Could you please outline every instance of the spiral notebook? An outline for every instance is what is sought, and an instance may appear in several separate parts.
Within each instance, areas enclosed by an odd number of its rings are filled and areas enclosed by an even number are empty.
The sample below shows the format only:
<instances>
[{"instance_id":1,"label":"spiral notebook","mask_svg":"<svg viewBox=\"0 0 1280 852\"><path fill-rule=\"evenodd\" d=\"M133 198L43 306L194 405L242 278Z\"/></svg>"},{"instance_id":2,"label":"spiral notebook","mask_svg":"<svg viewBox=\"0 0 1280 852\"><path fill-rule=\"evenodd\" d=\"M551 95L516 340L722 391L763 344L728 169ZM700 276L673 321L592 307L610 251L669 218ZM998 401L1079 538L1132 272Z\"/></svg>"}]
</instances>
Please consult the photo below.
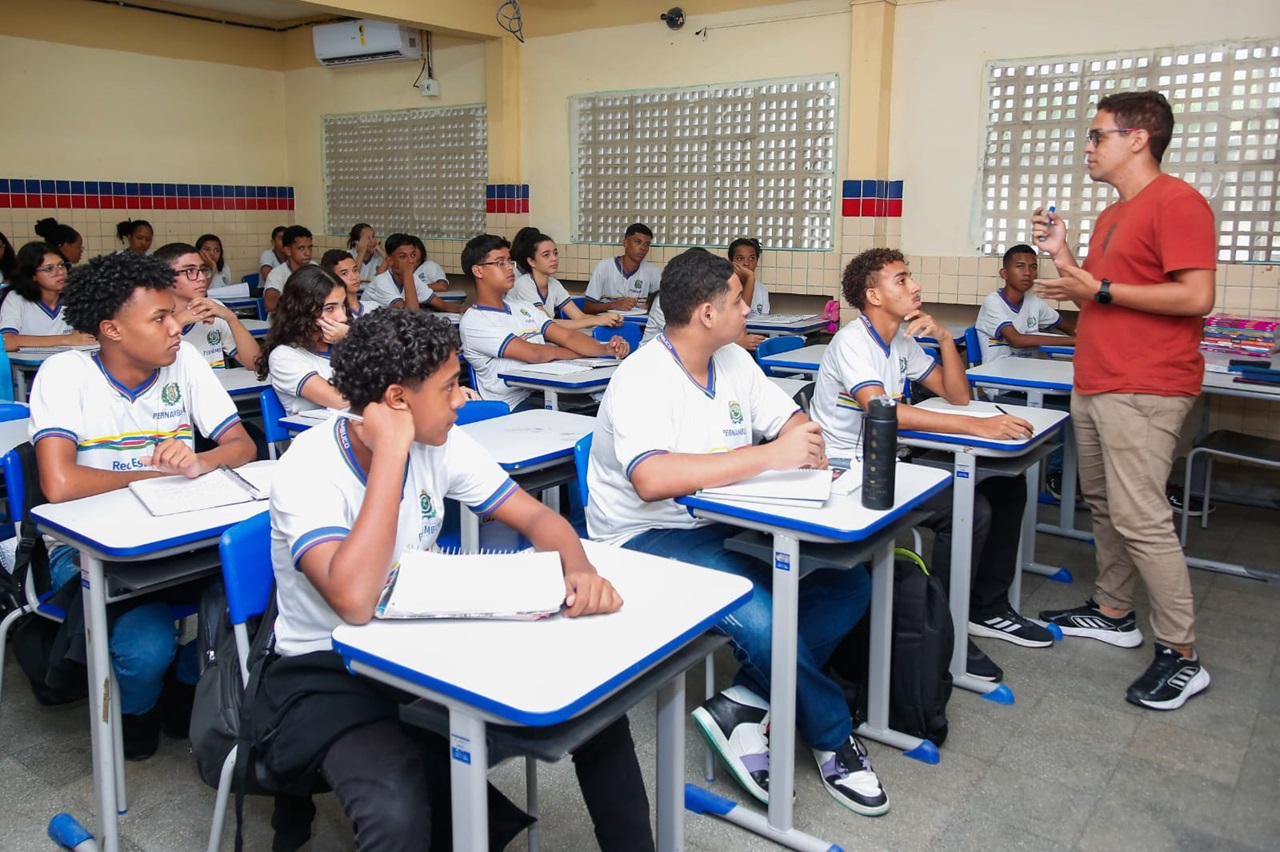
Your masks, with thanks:
<instances>
[{"instance_id":1,"label":"spiral notebook","mask_svg":"<svg viewBox=\"0 0 1280 852\"><path fill-rule=\"evenodd\" d=\"M504 619L533 620L558 613L565 598L565 586L559 553L530 551L490 554L451 554L427 551L404 551L389 577L374 615L382 619Z\"/></svg>"},{"instance_id":2,"label":"spiral notebook","mask_svg":"<svg viewBox=\"0 0 1280 852\"><path fill-rule=\"evenodd\" d=\"M129 483L129 489L153 516L159 517L268 499L270 489L269 478L260 470L234 470L223 466L218 469L192 479L177 475L140 480Z\"/></svg>"}]
</instances>

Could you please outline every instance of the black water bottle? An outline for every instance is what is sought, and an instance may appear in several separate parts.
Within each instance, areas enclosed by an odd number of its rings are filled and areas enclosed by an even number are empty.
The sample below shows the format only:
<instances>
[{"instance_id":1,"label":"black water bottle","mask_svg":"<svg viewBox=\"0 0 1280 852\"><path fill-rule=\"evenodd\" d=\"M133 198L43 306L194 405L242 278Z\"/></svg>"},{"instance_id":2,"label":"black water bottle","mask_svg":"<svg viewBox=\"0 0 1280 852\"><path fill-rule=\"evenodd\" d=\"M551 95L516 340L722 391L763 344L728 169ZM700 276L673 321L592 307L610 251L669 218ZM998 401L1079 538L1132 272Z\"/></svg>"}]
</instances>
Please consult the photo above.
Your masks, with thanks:
<instances>
[{"instance_id":1,"label":"black water bottle","mask_svg":"<svg viewBox=\"0 0 1280 852\"><path fill-rule=\"evenodd\" d=\"M897 417L895 400L881 394L870 399L864 414L862 427L863 457L862 505L867 509L884 510L891 509L894 504L897 438Z\"/></svg>"}]
</instances>

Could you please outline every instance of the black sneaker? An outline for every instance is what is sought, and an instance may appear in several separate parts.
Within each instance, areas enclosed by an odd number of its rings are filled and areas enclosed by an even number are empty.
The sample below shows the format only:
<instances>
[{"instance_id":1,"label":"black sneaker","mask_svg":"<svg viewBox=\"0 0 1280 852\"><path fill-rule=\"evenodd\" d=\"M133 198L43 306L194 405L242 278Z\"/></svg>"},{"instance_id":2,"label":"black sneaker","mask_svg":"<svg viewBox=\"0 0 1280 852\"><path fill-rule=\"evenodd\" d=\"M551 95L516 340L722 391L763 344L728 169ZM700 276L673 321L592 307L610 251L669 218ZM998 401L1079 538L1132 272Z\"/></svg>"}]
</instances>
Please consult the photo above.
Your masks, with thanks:
<instances>
[{"instance_id":1,"label":"black sneaker","mask_svg":"<svg viewBox=\"0 0 1280 852\"><path fill-rule=\"evenodd\" d=\"M1053 635L1042 626L1020 615L1008 607L1003 613L976 620L970 620L968 624L968 634L974 636L1001 639L1023 647L1040 648L1052 646L1054 642Z\"/></svg>"},{"instance_id":2,"label":"black sneaker","mask_svg":"<svg viewBox=\"0 0 1280 852\"><path fill-rule=\"evenodd\" d=\"M970 676L980 680L995 683L1002 681L1003 677L1003 670L989 658L976 644L969 640L967 652L966 673Z\"/></svg>"},{"instance_id":3,"label":"black sneaker","mask_svg":"<svg viewBox=\"0 0 1280 852\"><path fill-rule=\"evenodd\" d=\"M121 714L122 728L123 754L126 760L133 761L147 760L158 751L161 727L161 714L158 707L155 707L143 714Z\"/></svg>"},{"instance_id":4,"label":"black sneaker","mask_svg":"<svg viewBox=\"0 0 1280 852\"><path fill-rule=\"evenodd\" d=\"M709 699L692 713L693 718L704 736L733 776L746 790L763 803L768 804L769 763L768 725L770 716L768 702L741 686L733 686Z\"/></svg>"},{"instance_id":5,"label":"black sneaker","mask_svg":"<svg viewBox=\"0 0 1280 852\"><path fill-rule=\"evenodd\" d=\"M1204 510L1204 500L1202 496L1192 495L1189 502L1189 507L1181 486L1170 486L1167 490L1166 496L1175 513L1181 514L1185 511L1192 517L1200 517ZM1216 505L1210 503L1208 512L1212 514L1216 509Z\"/></svg>"},{"instance_id":6,"label":"black sneaker","mask_svg":"<svg viewBox=\"0 0 1280 852\"><path fill-rule=\"evenodd\" d=\"M1185 658L1180 652L1155 641L1155 659L1145 672L1127 688L1126 700L1134 704L1158 710L1174 710L1179 708L1191 697L1206 689L1210 683L1210 677L1199 661L1198 654L1192 659Z\"/></svg>"},{"instance_id":7,"label":"black sneaker","mask_svg":"<svg viewBox=\"0 0 1280 852\"><path fill-rule=\"evenodd\" d=\"M880 816L889 810L888 799L874 771L866 748L856 736L851 734L849 740L834 752L813 751L824 785L834 799L856 813L868 816Z\"/></svg>"},{"instance_id":8,"label":"black sneaker","mask_svg":"<svg viewBox=\"0 0 1280 852\"><path fill-rule=\"evenodd\" d=\"M1048 472L1045 476L1045 490L1056 501L1061 501L1061 495L1062 473L1061 469L1057 469Z\"/></svg>"},{"instance_id":9,"label":"black sneaker","mask_svg":"<svg viewBox=\"0 0 1280 852\"><path fill-rule=\"evenodd\" d=\"M1091 638L1120 647L1133 648L1142 645L1143 637L1136 625L1136 617L1132 610L1124 616L1116 618L1104 615L1092 597L1084 605L1073 609L1040 611L1039 620L1056 624L1065 635Z\"/></svg>"}]
</instances>

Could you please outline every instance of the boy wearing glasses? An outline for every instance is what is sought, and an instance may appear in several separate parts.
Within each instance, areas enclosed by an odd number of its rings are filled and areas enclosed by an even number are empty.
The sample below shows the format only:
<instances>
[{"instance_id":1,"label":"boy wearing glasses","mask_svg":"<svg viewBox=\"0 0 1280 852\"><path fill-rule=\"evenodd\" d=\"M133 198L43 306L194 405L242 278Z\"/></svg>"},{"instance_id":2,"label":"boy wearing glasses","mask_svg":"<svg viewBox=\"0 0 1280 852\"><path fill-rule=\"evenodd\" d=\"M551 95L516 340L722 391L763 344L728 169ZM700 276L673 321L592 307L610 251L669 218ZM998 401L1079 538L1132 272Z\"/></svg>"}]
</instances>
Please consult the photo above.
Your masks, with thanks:
<instances>
[{"instance_id":1,"label":"boy wearing glasses","mask_svg":"<svg viewBox=\"0 0 1280 852\"><path fill-rule=\"evenodd\" d=\"M974 435L995 439L1019 439L1031 436L1031 424L1008 413L988 418L929 411L912 407L901 399L905 381L915 381L954 405L966 405L971 397L964 365L949 331L921 310L920 287L913 279L900 250L875 247L853 258L842 273L843 296L862 314L836 334L822 359L814 392L812 418L821 425L831 459L861 457L863 411L872 397L886 395L897 400L898 428ZM1008 589L1015 575L1026 489L1022 477L989 477L977 485L973 510L972 575L968 634L999 639L1025 647L1049 647L1054 641L1047 629L1017 614L1008 601ZM946 491L919 507L934 514L922 524L936 533L930 566L946 585L949 581L952 533L952 495ZM1004 672L970 640L967 653L967 674L982 681L999 682ZM935 363L914 338L925 335L938 339L942 363Z\"/></svg>"},{"instance_id":2,"label":"boy wearing glasses","mask_svg":"<svg viewBox=\"0 0 1280 852\"><path fill-rule=\"evenodd\" d=\"M193 245L183 243L169 243L156 250L154 256L167 264L174 272L175 317L182 326L182 339L196 348L212 368L229 367L228 358L243 367L253 369L259 354L259 345L237 315L219 301L207 297L212 271Z\"/></svg>"},{"instance_id":3,"label":"boy wearing glasses","mask_svg":"<svg viewBox=\"0 0 1280 852\"><path fill-rule=\"evenodd\" d=\"M1172 137L1174 118L1169 102L1157 92L1114 93L1100 100L1083 149L1091 179L1114 186L1121 200L1098 215L1082 268L1069 247L1065 221L1037 209L1032 219L1036 243L1051 255L1062 278L1038 282L1044 298L1076 302L1080 311L1071 411L1078 446L1082 494L1091 507L1098 568L1095 593L1082 607L1039 613L1067 633L1130 649L1143 643L1132 609L1138 577L1144 581L1151 604L1151 626L1156 639L1154 663L1127 688L1126 701L1153 709L1174 710L1210 684L1194 647L1194 605L1187 567L1165 492L1183 423L1203 385L1204 360L1199 350L1203 316L1213 309L1215 297L1216 231L1210 206L1198 190L1161 172L1161 158Z\"/></svg>"},{"instance_id":4,"label":"boy wearing glasses","mask_svg":"<svg viewBox=\"0 0 1280 852\"><path fill-rule=\"evenodd\" d=\"M556 324L538 307L530 302L505 299L516 281L508 241L499 236L483 234L469 240L461 255L462 270L476 285L476 302L463 315L460 326L464 356L475 371L477 390L483 399L500 399L514 411L531 407L529 389L508 386L498 375L525 363L542 363L586 357L608 356L622 358L629 353L629 345L621 336L615 336L607 343Z\"/></svg>"}]
</instances>

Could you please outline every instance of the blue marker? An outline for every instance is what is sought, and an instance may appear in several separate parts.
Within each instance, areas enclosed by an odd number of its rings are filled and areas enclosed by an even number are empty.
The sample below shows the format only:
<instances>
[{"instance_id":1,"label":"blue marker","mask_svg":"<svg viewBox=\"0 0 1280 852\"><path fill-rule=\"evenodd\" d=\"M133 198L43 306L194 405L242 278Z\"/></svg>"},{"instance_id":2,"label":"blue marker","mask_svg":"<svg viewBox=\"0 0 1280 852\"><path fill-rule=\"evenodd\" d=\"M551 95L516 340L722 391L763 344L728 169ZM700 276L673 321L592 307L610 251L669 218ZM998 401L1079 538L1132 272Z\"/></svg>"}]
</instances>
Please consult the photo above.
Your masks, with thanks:
<instances>
[{"instance_id":1,"label":"blue marker","mask_svg":"<svg viewBox=\"0 0 1280 852\"><path fill-rule=\"evenodd\" d=\"M1056 206L1051 205L1048 210L1048 224L1051 228L1053 224L1053 215L1056 211ZM1044 242L1047 238L1047 234L1038 237L1038 242Z\"/></svg>"}]
</instances>

